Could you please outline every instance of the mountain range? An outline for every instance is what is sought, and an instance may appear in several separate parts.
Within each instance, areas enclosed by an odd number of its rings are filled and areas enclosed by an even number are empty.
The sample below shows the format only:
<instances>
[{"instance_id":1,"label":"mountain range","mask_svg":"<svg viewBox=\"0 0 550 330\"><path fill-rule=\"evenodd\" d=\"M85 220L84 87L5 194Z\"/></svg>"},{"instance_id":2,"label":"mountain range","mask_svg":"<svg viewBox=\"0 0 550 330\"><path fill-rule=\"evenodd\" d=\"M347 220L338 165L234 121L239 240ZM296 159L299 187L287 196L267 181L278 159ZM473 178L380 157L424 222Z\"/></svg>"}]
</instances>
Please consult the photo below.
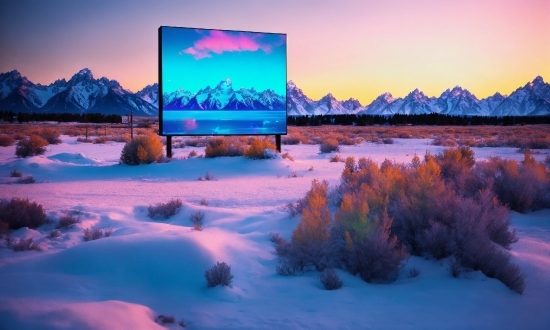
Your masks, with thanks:
<instances>
[{"instance_id":1,"label":"mountain range","mask_svg":"<svg viewBox=\"0 0 550 330\"><path fill-rule=\"evenodd\" d=\"M286 108L289 115L361 114L376 115L411 114L423 114L436 113L452 115L507 116L533 116L550 115L550 85L539 76L532 81L517 89L508 96L498 93L483 99L479 99L467 90L458 86L446 90L438 97L428 97L423 92L416 89L403 98L394 98L389 92L379 96L369 104L364 106L357 100L353 98L340 102L330 93L318 100L312 100L290 80L287 84ZM157 116L159 99L158 84L152 84L135 93L125 89L115 80L110 80L104 77L95 80L90 69L84 68L67 80L63 79L57 80L49 85L34 84L16 70L0 74L0 110L17 112L66 113L98 113L126 115L132 111L137 116ZM207 109L230 110L247 110L251 109L274 110L285 110L285 98L271 90L259 91L243 88L235 90L230 79L221 80L214 88L207 86L196 93L181 89L162 95L165 110L202 110Z\"/></svg>"}]
</instances>

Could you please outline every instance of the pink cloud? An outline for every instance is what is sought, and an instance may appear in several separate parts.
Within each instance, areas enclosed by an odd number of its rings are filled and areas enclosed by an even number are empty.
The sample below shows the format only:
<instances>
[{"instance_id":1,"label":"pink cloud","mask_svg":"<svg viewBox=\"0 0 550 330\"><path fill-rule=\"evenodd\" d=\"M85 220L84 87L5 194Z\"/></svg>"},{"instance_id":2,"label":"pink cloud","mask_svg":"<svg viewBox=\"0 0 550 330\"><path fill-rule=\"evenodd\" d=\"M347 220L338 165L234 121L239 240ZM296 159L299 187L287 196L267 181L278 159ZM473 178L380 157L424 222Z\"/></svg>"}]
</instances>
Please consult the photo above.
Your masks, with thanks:
<instances>
[{"instance_id":1,"label":"pink cloud","mask_svg":"<svg viewBox=\"0 0 550 330\"><path fill-rule=\"evenodd\" d=\"M263 44L257 41L264 35L261 34L249 35L241 33L237 34L230 34L223 31L210 31L210 34L195 42L193 46L181 51L184 53L192 55L195 59L199 59L212 57L212 53L220 54L228 51L232 52L251 51L256 51L260 49L268 54L272 51L272 45L267 44Z\"/></svg>"}]
</instances>

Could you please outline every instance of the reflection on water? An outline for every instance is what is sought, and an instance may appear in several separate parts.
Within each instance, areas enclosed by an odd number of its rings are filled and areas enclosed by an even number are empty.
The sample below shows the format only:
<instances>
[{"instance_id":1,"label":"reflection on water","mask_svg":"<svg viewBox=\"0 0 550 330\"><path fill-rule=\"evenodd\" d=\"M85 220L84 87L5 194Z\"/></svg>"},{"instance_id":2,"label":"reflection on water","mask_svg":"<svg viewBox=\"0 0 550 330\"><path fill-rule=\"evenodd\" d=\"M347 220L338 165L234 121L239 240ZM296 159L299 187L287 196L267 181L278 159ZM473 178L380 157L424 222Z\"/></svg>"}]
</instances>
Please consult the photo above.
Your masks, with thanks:
<instances>
[{"instance_id":1,"label":"reflection on water","mask_svg":"<svg viewBox=\"0 0 550 330\"><path fill-rule=\"evenodd\" d=\"M219 135L242 134L286 134L286 111L206 111L163 111L163 135Z\"/></svg>"}]
</instances>

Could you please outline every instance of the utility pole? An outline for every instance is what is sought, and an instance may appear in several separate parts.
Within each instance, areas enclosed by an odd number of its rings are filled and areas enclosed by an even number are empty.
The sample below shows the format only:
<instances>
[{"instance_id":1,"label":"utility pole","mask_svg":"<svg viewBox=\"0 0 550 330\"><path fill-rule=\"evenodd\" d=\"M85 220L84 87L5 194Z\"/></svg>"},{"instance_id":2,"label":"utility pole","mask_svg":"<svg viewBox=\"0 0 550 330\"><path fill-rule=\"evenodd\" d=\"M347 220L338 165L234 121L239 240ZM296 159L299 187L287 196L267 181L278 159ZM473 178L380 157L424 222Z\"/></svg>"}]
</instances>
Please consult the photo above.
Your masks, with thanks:
<instances>
[{"instance_id":1,"label":"utility pole","mask_svg":"<svg viewBox=\"0 0 550 330\"><path fill-rule=\"evenodd\" d=\"M133 111L132 109L130 118L131 134L131 138L133 141Z\"/></svg>"}]
</instances>

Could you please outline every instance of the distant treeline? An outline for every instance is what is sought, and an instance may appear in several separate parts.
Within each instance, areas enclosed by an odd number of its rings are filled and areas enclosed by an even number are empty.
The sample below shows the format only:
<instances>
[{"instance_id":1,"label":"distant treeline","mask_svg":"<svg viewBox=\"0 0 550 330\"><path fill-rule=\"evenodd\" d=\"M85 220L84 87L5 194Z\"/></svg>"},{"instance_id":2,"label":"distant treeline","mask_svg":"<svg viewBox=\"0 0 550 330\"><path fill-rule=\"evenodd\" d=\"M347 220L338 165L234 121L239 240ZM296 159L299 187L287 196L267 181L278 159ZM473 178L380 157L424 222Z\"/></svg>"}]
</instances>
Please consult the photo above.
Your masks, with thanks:
<instances>
[{"instance_id":1,"label":"distant treeline","mask_svg":"<svg viewBox=\"0 0 550 330\"><path fill-rule=\"evenodd\" d=\"M289 116L287 120L288 125L297 126L341 125L355 125L359 126L380 125L438 125L443 126L447 125L452 126L479 125L508 125L531 124L550 124L550 116L506 116L502 117L474 116L461 116L438 114L435 113L431 114L407 115L398 114L389 116L381 115L357 115L353 114L341 115L323 115L301 116Z\"/></svg>"},{"instance_id":2,"label":"distant treeline","mask_svg":"<svg viewBox=\"0 0 550 330\"><path fill-rule=\"evenodd\" d=\"M111 115L106 115L99 113L78 114L66 113L15 113L11 111L0 111L0 118L5 122L17 122L21 123L35 121L77 122L84 123L122 123L122 116L113 114Z\"/></svg>"}]
</instances>

